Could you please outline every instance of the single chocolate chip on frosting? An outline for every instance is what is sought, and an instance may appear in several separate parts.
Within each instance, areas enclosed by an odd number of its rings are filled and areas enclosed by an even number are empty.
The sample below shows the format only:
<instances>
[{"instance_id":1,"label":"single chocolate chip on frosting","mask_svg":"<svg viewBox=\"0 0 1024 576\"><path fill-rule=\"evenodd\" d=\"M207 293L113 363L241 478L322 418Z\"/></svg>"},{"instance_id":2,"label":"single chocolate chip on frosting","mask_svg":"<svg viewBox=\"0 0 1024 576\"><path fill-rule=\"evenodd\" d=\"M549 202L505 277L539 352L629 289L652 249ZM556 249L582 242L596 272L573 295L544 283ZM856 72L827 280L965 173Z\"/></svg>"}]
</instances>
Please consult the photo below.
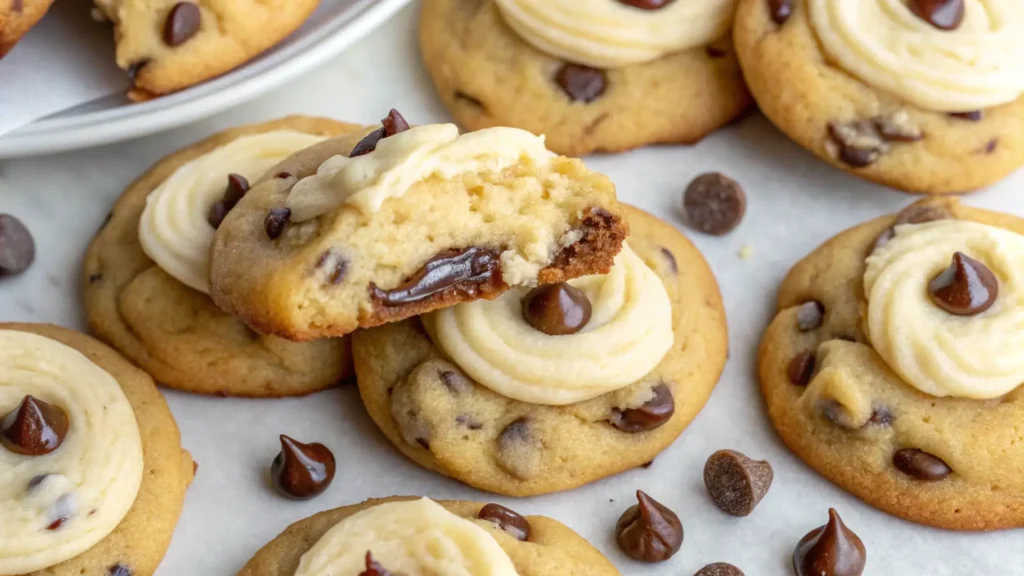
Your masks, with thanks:
<instances>
[{"instance_id":1,"label":"single chocolate chip on frosting","mask_svg":"<svg viewBox=\"0 0 1024 576\"><path fill-rule=\"evenodd\" d=\"M751 459L739 452L731 450L720 450L711 455L706 462L703 475L704 481L711 498L720 509L733 516L748 516L762 499L771 486L774 474L771 465L766 461L758 461Z\"/></svg>"},{"instance_id":2,"label":"single chocolate chip on frosting","mask_svg":"<svg viewBox=\"0 0 1024 576\"><path fill-rule=\"evenodd\" d=\"M660 10L676 0L619 0L621 3L645 10Z\"/></svg>"},{"instance_id":3,"label":"single chocolate chip on frosting","mask_svg":"<svg viewBox=\"0 0 1024 576\"><path fill-rule=\"evenodd\" d=\"M615 410L609 420L611 424L623 432L632 433L646 432L660 427L671 419L675 411L674 397L666 384L661 382L652 389L654 396L639 407L622 410Z\"/></svg>"},{"instance_id":4,"label":"single chocolate chip on frosting","mask_svg":"<svg viewBox=\"0 0 1024 576\"><path fill-rule=\"evenodd\" d=\"M891 227L883 231L876 239L872 246L871 253L885 245L895 237L895 227L906 224L920 224L939 220L952 219L953 215L945 207L939 206L912 204L897 214L895 221Z\"/></svg>"},{"instance_id":5,"label":"single chocolate chip on frosting","mask_svg":"<svg viewBox=\"0 0 1024 576\"><path fill-rule=\"evenodd\" d=\"M769 12L772 19L776 24L782 25L789 19L793 11L793 0L767 0L768 2Z\"/></svg>"},{"instance_id":6,"label":"single chocolate chip on frosting","mask_svg":"<svg viewBox=\"0 0 1024 576\"><path fill-rule=\"evenodd\" d=\"M829 509L829 523L810 532L801 539L794 550L793 559L796 576L862 576L866 562L866 551L863 543L859 537L845 526L835 509Z\"/></svg>"},{"instance_id":7,"label":"single chocolate chip on frosting","mask_svg":"<svg viewBox=\"0 0 1024 576\"><path fill-rule=\"evenodd\" d=\"M590 319L592 311L592 305L584 292L564 282L537 287L528 293L523 302L523 318L532 327L546 334L555 336L575 334L584 328Z\"/></svg>"},{"instance_id":8,"label":"single chocolate chip on frosting","mask_svg":"<svg viewBox=\"0 0 1024 576\"><path fill-rule=\"evenodd\" d=\"M685 214L690 225L704 233L719 236L729 233L738 226L745 213L746 203L746 196L741 186L735 181L720 173L706 173L698 176L690 183L684 193L683 206Z\"/></svg>"},{"instance_id":9,"label":"single chocolate chip on frosting","mask_svg":"<svg viewBox=\"0 0 1024 576\"><path fill-rule=\"evenodd\" d=\"M918 480L931 482L942 480L952 472L951 468L940 458L918 449L901 449L893 455L893 465L902 472Z\"/></svg>"},{"instance_id":10,"label":"single chocolate chip on frosting","mask_svg":"<svg viewBox=\"0 0 1024 576\"><path fill-rule=\"evenodd\" d=\"M962 24L965 13L965 0L910 0L909 7L913 13L933 26L942 30L955 30Z\"/></svg>"},{"instance_id":11,"label":"single chocolate chip on frosting","mask_svg":"<svg viewBox=\"0 0 1024 576\"><path fill-rule=\"evenodd\" d=\"M32 235L21 221L13 216L6 214L0 214L0 277L18 274L24 271L34 262L35 254L35 245Z\"/></svg>"},{"instance_id":12,"label":"single chocolate chip on frosting","mask_svg":"<svg viewBox=\"0 0 1024 576\"><path fill-rule=\"evenodd\" d=\"M742 570L731 564L718 562L706 566L693 575L695 576L745 576Z\"/></svg>"},{"instance_id":13,"label":"single chocolate chip on frosting","mask_svg":"<svg viewBox=\"0 0 1024 576\"><path fill-rule=\"evenodd\" d=\"M371 551L367 551L365 559L365 570L357 576L402 576L391 572L390 572L374 559Z\"/></svg>"},{"instance_id":14,"label":"single chocolate chip on frosting","mask_svg":"<svg viewBox=\"0 0 1024 576\"><path fill-rule=\"evenodd\" d=\"M307 499L319 495L332 483L335 474L336 464L334 455L325 445L317 443L305 444L281 434L280 439L282 449L273 462L271 468L271 478L274 486L281 494L294 499Z\"/></svg>"},{"instance_id":15,"label":"single chocolate chip on frosting","mask_svg":"<svg viewBox=\"0 0 1024 576\"><path fill-rule=\"evenodd\" d=\"M602 70L576 64L567 63L562 66L556 75L556 81L571 100L579 102L588 103L602 96L606 89L607 82L606 73Z\"/></svg>"},{"instance_id":16,"label":"single chocolate chip on frosting","mask_svg":"<svg viewBox=\"0 0 1024 576\"><path fill-rule=\"evenodd\" d=\"M170 11L164 26L163 39L166 44L173 47L182 44L191 38L199 31L201 24L201 14L198 6L190 2L178 2Z\"/></svg>"},{"instance_id":17,"label":"single chocolate chip on frosting","mask_svg":"<svg viewBox=\"0 0 1024 576\"><path fill-rule=\"evenodd\" d=\"M387 117L381 121L382 127L370 133L357 143L348 156L352 158L373 152L380 140L408 130L410 126L401 114L396 109L391 109Z\"/></svg>"},{"instance_id":18,"label":"single chocolate chip on frosting","mask_svg":"<svg viewBox=\"0 0 1024 576\"><path fill-rule=\"evenodd\" d=\"M997 299L999 290L998 280L991 270L980 262L960 252L956 252L949 267L931 280L928 285L929 294L933 302L945 311L958 316L971 316L979 314L989 309Z\"/></svg>"},{"instance_id":19,"label":"single chocolate chip on frosting","mask_svg":"<svg viewBox=\"0 0 1024 576\"><path fill-rule=\"evenodd\" d=\"M0 442L7 449L20 455L33 456L42 456L56 451L62 444L68 431L69 423L66 413L58 406L47 403L27 394L17 408L5 416L2 421L2 434L0 434Z\"/></svg>"},{"instance_id":20,"label":"single chocolate chip on frosting","mask_svg":"<svg viewBox=\"0 0 1024 576\"><path fill-rule=\"evenodd\" d=\"M484 506L478 513L477 518L491 522L520 541L528 541L531 533L531 527L527 519L510 509L494 503L491 503Z\"/></svg>"},{"instance_id":21,"label":"single chocolate chip on frosting","mask_svg":"<svg viewBox=\"0 0 1024 576\"><path fill-rule=\"evenodd\" d=\"M677 515L639 489L637 493L638 504L627 509L618 520L615 531L617 543L625 554L636 560L647 562L660 562L669 559L681 548L684 536L683 527Z\"/></svg>"}]
</instances>

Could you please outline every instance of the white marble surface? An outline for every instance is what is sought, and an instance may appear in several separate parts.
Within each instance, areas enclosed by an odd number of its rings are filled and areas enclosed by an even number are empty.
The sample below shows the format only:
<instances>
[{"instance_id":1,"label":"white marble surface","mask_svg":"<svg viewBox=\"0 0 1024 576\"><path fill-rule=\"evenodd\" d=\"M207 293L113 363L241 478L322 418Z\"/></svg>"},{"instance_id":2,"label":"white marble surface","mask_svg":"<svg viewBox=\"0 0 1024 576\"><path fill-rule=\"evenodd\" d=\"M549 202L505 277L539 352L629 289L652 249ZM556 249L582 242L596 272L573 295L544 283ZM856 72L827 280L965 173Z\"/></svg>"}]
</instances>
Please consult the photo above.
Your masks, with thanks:
<instances>
[{"instance_id":1,"label":"white marble surface","mask_svg":"<svg viewBox=\"0 0 1024 576\"><path fill-rule=\"evenodd\" d=\"M693 426L647 470L636 470L572 492L524 500L497 499L524 513L543 513L564 521L605 551L626 575L690 574L712 561L730 561L752 575L791 574L789 555L797 539L826 520L826 509L833 505L868 545L868 575L1024 575L1024 534L1020 530L989 534L959 534L914 526L871 509L819 477L783 448L767 420L753 375L758 337L772 314L775 288L791 264L839 230L910 203L910 197L856 180L823 165L785 138L757 115L692 147L662 147L591 160L592 166L612 176L622 198L677 223L681 189L697 173L720 169L744 183L751 203L741 228L723 239L691 235L719 275L730 321L731 360L718 388ZM488 500L493 498L419 469L395 453L365 415L353 386L303 399L260 401L209 398L167 393L187 446L202 465L160 575L232 575L259 547L294 521L320 510L374 496L415 493L437 497ZM0 320L51 322L83 329L78 279L82 251L123 188L157 158L221 128L296 112L373 122L395 106L409 119L419 123L447 118L421 67L415 45L415 8L410 9L347 53L296 82L216 118L142 140L75 153L0 163L0 211L17 215L36 233L38 262L22 277L0 281ZM667 564L647 567L625 559L615 548L611 526L640 487L678 512L687 531L683 550ZM708 501L700 476L705 457L719 448L734 448L773 462L777 476L772 490L750 518L725 517ZM268 490L264 476L281 433L329 445L338 456L339 472L331 489L320 498L304 503L285 501ZM966 199L967 203L1024 215L1024 172L1000 185ZM736 252L746 244L753 248L753 257L741 260Z\"/></svg>"}]
</instances>

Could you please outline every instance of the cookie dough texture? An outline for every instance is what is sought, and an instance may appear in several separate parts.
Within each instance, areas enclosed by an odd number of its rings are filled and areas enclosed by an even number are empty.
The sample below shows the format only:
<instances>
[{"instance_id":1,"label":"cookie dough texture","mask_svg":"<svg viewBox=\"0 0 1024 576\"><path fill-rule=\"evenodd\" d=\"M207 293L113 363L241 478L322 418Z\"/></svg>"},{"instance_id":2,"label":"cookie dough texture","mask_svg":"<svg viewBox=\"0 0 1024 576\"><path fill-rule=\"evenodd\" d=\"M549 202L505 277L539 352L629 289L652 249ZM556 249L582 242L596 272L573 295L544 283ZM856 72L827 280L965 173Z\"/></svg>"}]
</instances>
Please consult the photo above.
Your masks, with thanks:
<instances>
[{"instance_id":1,"label":"cookie dough texture","mask_svg":"<svg viewBox=\"0 0 1024 576\"><path fill-rule=\"evenodd\" d=\"M980 121L910 106L896 97L871 87L827 60L811 27L806 0L793 0L793 14L781 27L770 17L768 0L741 0L734 26L735 45L746 81L762 112L793 140L833 166L858 176L912 193L941 194L969 192L997 182L1024 165L1024 96L1013 102L981 111ZM856 169L839 159L829 131L829 124L868 121L876 117L901 113L924 137L915 142L892 142L890 150L869 166Z\"/></svg>"},{"instance_id":2,"label":"cookie dough texture","mask_svg":"<svg viewBox=\"0 0 1024 576\"><path fill-rule=\"evenodd\" d=\"M508 289L509 284L550 283L608 270L628 231L610 179L589 169L579 160L556 156L542 166L527 159L499 171L468 172L446 179L434 175L417 181L400 196L388 198L375 213L345 204L306 222L290 222L278 238L270 239L265 225L270 210L283 207L297 181L315 173L318 167L336 155L347 156L370 128L320 143L292 156L272 171L287 177L268 177L254 186L219 227L212 252L211 295L216 303L261 331L299 340L347 334L356 329L397 321L468 300L494 297ZM377 293L399 290L434 258L454 250L471 250L470 280L410 299L391 301ZM443 285L444 270L423 281Z\"/></svg>"},{"instance_id":3,"label":"cookie dough texture","mask_svg":"<svg viewBox=\"0 0 1024 576\"><path fill-rule=\"evenodd\" d=\"M321 118L293 116L269 122L227 130L164 158L129 187L115 205L109 219L91 243L86 254L83 277L85 303L89 324L96 334L166 386L191 392L236 396L274 397L307 394L330 386L352 375L348 341L336 339L298 344L273 336L259 334L217 307L209 297L178 282L145 255L139 243L138 227L147 196L180 166L238 137L276 130L289 130L332 136L352 130L356 126ZM225 183L230 167L225 167Z\"/></svg>"},{"instance_id":4,"label":"cookie dough texture","mask_svg":"<svg viewBox=\"0 0 1024 576\"><path fill-rule=\"evenodd\" d=\"M520 576L546 576L555 574L567 576L619 576L617 569L585 540L563 524L544 516L525 516L531 527L530 541L523 542L492 525L483 524L511 559ZM414 498L393 497L382 499L372 499L361 504L342 507L324 512L295 523L259 551L240 572L237 576L292 576L298 567L300 558L329 530L340 521L358 512L385 503ZM485 504L465 501L439 501L447 510L463 518L474 519Z\"/></svg>"},{"instance_id":5,"label":"cookie dough texture","mask_svg":"<svg viewBox=\"0 0 1024 576\"><path fill-rule=\"evenodd\" d=\"M786 445L819 473L875 507L914 522L955 530L986 530L1024 526L1024 453L1019 449L1024 438L1020 423L1024 417L1024 386L991 401L925 395L899 378L873 349L863 330L865 259L879 235L893 225L895 216L887 216L860 225L837 235L796 265L782 284L778 298L778 313L764 335L760 350L759 374L770 417ZM907 210L924 210L1024 233L1024 219L961 205L956 200L936 198L920 202ZM953 472L939 481L920 481L893 467L893 454L901 449L918 449L943 459ZM807 387L792 384L787 374L791 360L803 351L815 353L815 369ZM814 300L824 307L823 325L804 333L797 328L800 305Z\"/></svg>"},{"instance_id":6,"label":"cookie dough texture","mask_svg":"<svg viewBox=\"0 0 1024 576\"><path fill-rule=\"evenodd\" d=\"M420 40L423 58L441 98L458 123L471 130L495 126L513 126L546 135L548 147L558 153L577 156L599 151L615 152L655 143L692 143L734 120L751 103L734 53L727 38L702 47L676 52L647 63L606 70L606 86L604 94L588 103L572 101L555 79L564 62L537 50L508 27L492 0L425 0L421 13Z\"/></svg>"},{"instance_id":7,"label":"cookie dough texture","mask_svg":"<svg viewBox=\"0 0 1024 576\"><path fill-rule=\"evenodd\" d=\"M0 0L0 58L10 51L21 38L26 33L44 16L54 0Z\"/></svg>"},{"instance_id":8,"label":"cookie dough texture","mask_svg":"<svg viewBox=\"0 0 1024 576\"><path fill-rule=\"evenodd\" d=\"M199 8L200 18L198 30L178 45L169 45L165 38L165 27L174 7L181 3L176 0L95 0L96 7L114 26L117 65L130 73L133 85L129 95L134 100L142 100L176 91L223 74L245 63L277 44L297 29L317 7L319 0L188 0Z\"/></svg>"},{"instance_id":9,"label":"cookie dough texture","mask_svg":"<svg viewBox=\"0 0 1024 576\"><path fill-rule=\"evenodd\" d=\"M417 464L487 491L514 496L527 496L569 489L645 464L673 442L703 407L718 379L726 359L727 333L724 310L715 278L696 248L670 225L635 208L625 206L632 231L628 244L662 279L671 299L675 344L659 365L637 383L588 401L562 406L534 405L506 398L469 379L436 348L416 319L355 333L353 347L361 396L371 417L394 445ZM653 398L652 388L663 382L674 396L675 412L668 421L652 431L632 433L623 432L608 423L618 409L634 408Z\"/></svg>"},{"instance_id":10,"label":"cookie dough texture","mask_svg":"<svg viewBox=\"0 0 1024 576\"><path fill-rule=\"evenodd\" d=\"M164 399L148 375L132 365L110 348L85 335L60 327L35 324L0 324L0 329L25 331L53 339L77 350L106 371L117 380L134 410L142 441L145 470L137 497L131 509L113 532L83 554L28 576L72 576L129 573L139 576L153 575L164 555L183 507L186 489L193 479L193 461L191 455L181 448L178 427ZM129 572L116 572L118 565L127 568Z\"/></svg>"}]
</instances>

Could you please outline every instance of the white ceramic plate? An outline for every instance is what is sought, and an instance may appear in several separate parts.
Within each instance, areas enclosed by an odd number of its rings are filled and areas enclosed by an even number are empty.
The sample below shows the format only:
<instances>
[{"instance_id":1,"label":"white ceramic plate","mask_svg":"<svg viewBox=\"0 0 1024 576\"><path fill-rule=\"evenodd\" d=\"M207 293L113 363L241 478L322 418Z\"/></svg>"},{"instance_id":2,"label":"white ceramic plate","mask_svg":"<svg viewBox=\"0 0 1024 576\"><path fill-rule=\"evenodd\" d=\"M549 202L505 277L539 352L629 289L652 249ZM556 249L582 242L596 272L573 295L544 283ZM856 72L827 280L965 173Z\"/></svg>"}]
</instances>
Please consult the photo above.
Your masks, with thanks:
<instances>
[{"instance_id":1,"label":"white ceramic plate","mask_svg":"<svg viewBox=\"0 0 1024 576\"><path fill-rule=\"evenodd\" d=\"M321 64L358 40L384 22L410 0L322 0L319 8L306 24L280 45L238 69L216 79L174 94L142 103L131 103L121 95L110 96L34 122L0 138L0 159L51 153L120 141L164 130L207 117L264 93Z\"/></svg>"}]
</instances>

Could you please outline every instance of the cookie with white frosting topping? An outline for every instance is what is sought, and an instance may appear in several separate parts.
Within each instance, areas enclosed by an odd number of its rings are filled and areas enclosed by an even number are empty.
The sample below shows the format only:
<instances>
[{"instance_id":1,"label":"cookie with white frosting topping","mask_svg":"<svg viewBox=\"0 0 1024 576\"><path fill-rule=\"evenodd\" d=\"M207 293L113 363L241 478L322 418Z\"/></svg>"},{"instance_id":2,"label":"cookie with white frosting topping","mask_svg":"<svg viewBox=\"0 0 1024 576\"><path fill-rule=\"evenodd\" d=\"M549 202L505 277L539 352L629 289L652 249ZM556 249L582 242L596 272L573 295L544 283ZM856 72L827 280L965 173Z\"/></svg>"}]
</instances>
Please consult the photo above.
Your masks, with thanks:
<instances>
[{"instance_id":1,"label":"cookie with white frosting topping","mask_svg":"<svg viewBox=\"0 0 1024 576\"><path fill-rule=\"evenodd\" d=\"M909 192L933 194L967 193L998 181L1024 165L1024 43L1024 8L1015 0L900 1L872 0L837 2L830 0L740 0L735 26L735 45L748 84L763 113L789 137L830 164L858 176Z\"/></svg>"},{"instance_id":2,"label":"cookie with white frosting topping","mask_svg":"<svg viewBox=\"0 0 1024 576\"><path fill-rule=\"evenodd\" d=\"M305 394L324 389L352 375L347 341L327 340L300 344L255 332L217 307L209 296L209 249L217 225L262 174L298 150L358 127L328 119L293 116L269 122L226 130L164 158L129 187L115 205L109 218L92 242L85 257L83 287L89 324L97 335L169 387L199 393L238 396L285 396Z\"/></svg>"},{"instance_id":3,"label":"cookie with white frosting topping","mask_svg":"<svg viewBox=\"0 0 1024 576\"><path fill-rule=\"evenodd\" d=\"M229 213L216 233L211 258L211 295L216 303L258 330L298 340L347 334L359 328L397 321L461 302L494 298L512 287L547 284L608 270L628 230L609 178L588 169L581 161L553 155L545 148L544 139L514 128L496 128L461 134L452 123L411 127L393 110L378 128L369 128L321 143L291 157L260 182Z\"/></svg>"},{"instance_id":4,"label":"cookie with white frosting topping","mask_svg":"<svg viewBox=\"0 0 1024 576\"><path fill-rule=\"evenodd\" d=\"M353 351L361 397L374 421L399 451L422 466L484 490L514 496L528 496L573 488L648 463L678 437L706 403L726 361L727 343L725 316L716 281L697 249L671 225L637 209L625 205L632 233L610 272L531 290L513 290L494 300L463 304L415 319L355 333Z\"/></svg>"},{"instance_id":5,"label":"cookie with white frosting topping","mask_svg":"<svg viewBox=\"0 0 1024 576\"><path fill-rule=\"evenodd\" d=\"M735 119L751 103L729 38L735 0L672 1L579 0L427 0L421 13L420 40L423 57L440 97L459 124L473 130L494 126L513 126L546 135L551 150L576 157L597 151L615 152L656 143L693 143Z\"/></svg>"},{"instance_id":6,"label":"cookie with white frosting topping","mask_svg":"<svg viewBox=\"0 0 1024 576\"><path fill-rule=\"evenodd\" d=\"M5 487L0 502L0 536L5 544L0 554L0 573L57 576L77 576L83 574L152 574L163 557L184 504L185 490L194 477L193 460L181 447L178 429L168 407L150 377L103 344L82 334L54 326L30 324L0 324L0 416L3 422L0 462Z\"/></svg>"},{"instance_id":7,"label":"cookie with white frosting topping","mask_svg":"<svg viewBox=\"0 0 1024 576\"><path fill-rule=\"evenodd\" d=\"M772 421L787 446L822 475L879 509L915 522L955 530L984 530L1024 526L1024 460L1018 423L1024 418L1024 247L1024 218L964 206L954 199L933 199L917 202L896 215L879 218L838 234L795 266L784 281L778 297L778 312L762 339L759 364L761 385Z\"/></svg>"},{"instance_id":8,"label":"cookie with white frosting topping","mask_svg":"<svg viewBox=\"0 0 1024 576\"><path fill-rule=\"evenodd\" d=\"M327 511L295 523L259 551L237 576L358 576L362 574L445 576L480 575L495 576L541 576L553 574L587 574L591 576L619 576L618 572L611 562L575 532L555 520L541 516L524 516L498 505L461 501L433 501L426 498L393 497L372 500ZM424 537L432 543L428 550L423 544Z\"/></svg>"}]
</instances>

